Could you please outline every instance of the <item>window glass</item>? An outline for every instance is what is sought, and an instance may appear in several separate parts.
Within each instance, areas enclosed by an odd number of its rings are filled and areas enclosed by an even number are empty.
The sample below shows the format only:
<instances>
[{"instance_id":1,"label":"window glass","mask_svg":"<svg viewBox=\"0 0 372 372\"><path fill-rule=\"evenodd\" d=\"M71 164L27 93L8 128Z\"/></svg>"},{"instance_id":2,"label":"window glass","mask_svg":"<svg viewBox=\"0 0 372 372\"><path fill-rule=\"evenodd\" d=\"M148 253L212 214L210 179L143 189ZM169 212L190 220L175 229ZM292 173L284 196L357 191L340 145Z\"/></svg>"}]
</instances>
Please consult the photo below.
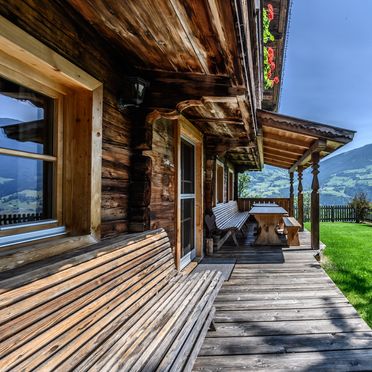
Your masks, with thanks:
<instances>
[{"instance_id":1,"label":"window glass","mask_svg":"<svg viewBox=\"0 0 372 372\"><path fill-rule=\"evenodd\" d=\"M217 164L217 203L223 203L224 201L223 189L224 181L224 169L222 165Z\"/></svg>"},{"instance_id":2,"label":"window glass","mask_svg":"<svg viewBox=\"0 0 372 372\"><path fill-rule=\"evenodd\" d=\"M54 159L45 158L44 155L53 155L53 140L54 100L44 95L0 77L0 225L9 225L38 220L53 218L54 189L53 185Z\"/></svg>"},{"instance_id":3,"label":"window glass","mask_svg":"<svg viewBox=\"0 0 372 372\"><path fill-rule=\"evenodd\" d=\"M186 141L182 139L181 142L181 194L194 194L194 175L195 171L194 162L194 146Z\"/></svg>"},{"instance_id":4,"label":"window glass","mask_svg":"<svg viewBox=\"0 0 372 372\"><path fill-rule=\"evenodd\" d=\"M52 136L53 130L54 103L53 99L2 78L0 78L0 148L30 152L40 154L53 155L53 140Z\"/></svg>"},{"instance_id":5,"label":"window glass","mask_svg":"<svg viewBox=\"0 0 372 372\"><path fill-rule=\"evenodd\" d=\"M182 199L181 202L181 257L192 251L194 248L194 236L195 232L194 229L195 225L194 216L194 207L195 201L194 197L189 199Z\"/></svg>"}]
</instances>

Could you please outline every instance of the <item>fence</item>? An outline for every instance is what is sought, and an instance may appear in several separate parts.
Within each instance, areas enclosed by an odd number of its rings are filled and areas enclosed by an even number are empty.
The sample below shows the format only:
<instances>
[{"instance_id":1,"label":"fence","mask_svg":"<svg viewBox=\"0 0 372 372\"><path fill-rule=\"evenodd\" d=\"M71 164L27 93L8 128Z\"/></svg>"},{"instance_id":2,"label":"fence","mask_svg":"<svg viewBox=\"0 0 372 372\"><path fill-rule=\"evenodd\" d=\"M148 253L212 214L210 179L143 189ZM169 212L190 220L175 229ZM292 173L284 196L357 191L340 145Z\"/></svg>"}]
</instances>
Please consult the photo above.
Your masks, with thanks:
<instances>
[{"instance_id":1,"label":"fence","mask_svg":"<svg viewBox=\"0 0 372 372\"><path fill-rule=\"evenodd\" d=\"M372 222L372 209L369 209L366 217L366 221L371 222Z\"/></svg>"},{"instance_id":2,"label":"fence","mask_svg":"<svg viewBox=\"0 0 372 372\"><path fill-rule=\"evenodd\" d=\"M10 225L20 223L40 220L44 218L42 213L30 213L26 214L1 214L0 217L0 226L6 225Z\"/></svg>"},{"instance_id":3,"label":"fence","mask_svg":"<svg viewBox=\"0 0 372 372\"><path fill-rule=\"evenodd\" d=\"M355 210L353 207L345 205L320 205L320 222L356 222L356 217ZM238 198L238 206L240 211L248 211L252 208L254 203L275 203L279 205L288 211L290 199L288 198ZM310 222L311 218L309 206L304 206L304 222ZM370 209L365 220L372 222L372 209ZM295 207L294 214L295 218L298 218L298 209L299 208Z\"/></svg>"},{"instance_id":4,"label":"fence","mask_svg":"<svg viewBox=\"0 0 372 372\"><path fill-rule=\"evenodd\" d=\"M321 205L320 208L320 222L356 222L355 210L353 207L342 205ZM310 222L310 207L304 207L304 222ZM295 217L298 218L298 210L295 206Z\"/></svg>"}]
</instances>

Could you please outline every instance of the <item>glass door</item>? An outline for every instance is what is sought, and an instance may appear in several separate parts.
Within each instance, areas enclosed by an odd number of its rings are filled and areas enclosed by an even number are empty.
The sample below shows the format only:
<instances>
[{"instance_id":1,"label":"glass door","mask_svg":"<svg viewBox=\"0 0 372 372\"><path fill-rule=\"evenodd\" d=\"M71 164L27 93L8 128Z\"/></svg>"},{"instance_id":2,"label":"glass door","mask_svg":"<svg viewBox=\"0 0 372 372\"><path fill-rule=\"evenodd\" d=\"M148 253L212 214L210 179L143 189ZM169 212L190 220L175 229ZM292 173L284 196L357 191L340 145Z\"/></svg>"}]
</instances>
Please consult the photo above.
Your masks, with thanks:
<instances>
[{"instance_id":1,"label":"glass door","mask_svg":"<svg viewBox=\"0 0 372 372\"><path fill-rule=\"evenodd\" d=\"M181 215L181 268L188 264L196 255L195 242L195 147L192 143L181 137L181 173L180 177L181 183L180 187L181 195L180 193Z\"/></svg>"}]
</instances>

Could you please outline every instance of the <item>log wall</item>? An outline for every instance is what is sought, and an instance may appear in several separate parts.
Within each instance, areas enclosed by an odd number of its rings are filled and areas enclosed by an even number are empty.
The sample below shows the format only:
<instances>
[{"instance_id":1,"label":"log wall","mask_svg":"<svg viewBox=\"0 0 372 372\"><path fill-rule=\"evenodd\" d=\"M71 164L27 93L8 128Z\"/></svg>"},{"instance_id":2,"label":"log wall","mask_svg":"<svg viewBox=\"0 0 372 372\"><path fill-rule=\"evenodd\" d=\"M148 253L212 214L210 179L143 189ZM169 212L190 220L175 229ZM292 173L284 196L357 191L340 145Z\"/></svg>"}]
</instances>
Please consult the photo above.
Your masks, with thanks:
<instances>
[{"instance_id":1,"label":"log wall","mask_svg":"<svg viewBox=\"0 0 372 372\"><path fill-rule=\"evenodd\" d=\"M119 112L116 106L116 97L122 86L123 66L115 63L120 59L116 53L87 22L82 19L80 15L71 9L62 1L34 0L12 1L0 0L0 14L99 80L104 83L103 126L102 192L102 237L107 237L128 231L128 198L131 149L130 151L131 131L133 119Z\"/></svg>"},{"instance_id":2,"label":"log wall","mask_svg":"<svg viewBox=\"0 0 372 372\"><path fill-rule=\"evenodd\" d=\"M176 192L176 184L177 180L176 171L176 153L175 149L176 143L176 123L169 120L158 120L154 122L152 130L152 150L143 152L152 159L151 191L150 212L150 228L155 229L161 227L167 231L171 244L174 247L176 243L176 205L177 201Z\"/></svg>"}]
</instances>

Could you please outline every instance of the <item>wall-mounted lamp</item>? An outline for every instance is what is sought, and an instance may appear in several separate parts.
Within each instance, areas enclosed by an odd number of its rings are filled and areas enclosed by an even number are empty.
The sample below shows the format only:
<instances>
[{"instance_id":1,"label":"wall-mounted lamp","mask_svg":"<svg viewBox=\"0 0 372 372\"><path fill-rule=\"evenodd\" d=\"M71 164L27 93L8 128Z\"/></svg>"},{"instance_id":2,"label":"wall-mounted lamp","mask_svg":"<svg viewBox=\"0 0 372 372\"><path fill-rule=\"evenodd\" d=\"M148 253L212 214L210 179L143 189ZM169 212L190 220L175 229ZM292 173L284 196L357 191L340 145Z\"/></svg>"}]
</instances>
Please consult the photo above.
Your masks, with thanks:
<instances>
[{"instance_id":1,"label":"wall-mounted lamp","mask_svg":"<svg viewBox=\"0 0 372 372\"><path fill-rule=\"evenodd\" d=\"M118 101L118 106L119 110L123 110L129 107L139 107L143 102L146 90L149 85L149 82L141 78L137 77L127 77L124 91L119 94Z\"/></svg>"}]
</instances>

